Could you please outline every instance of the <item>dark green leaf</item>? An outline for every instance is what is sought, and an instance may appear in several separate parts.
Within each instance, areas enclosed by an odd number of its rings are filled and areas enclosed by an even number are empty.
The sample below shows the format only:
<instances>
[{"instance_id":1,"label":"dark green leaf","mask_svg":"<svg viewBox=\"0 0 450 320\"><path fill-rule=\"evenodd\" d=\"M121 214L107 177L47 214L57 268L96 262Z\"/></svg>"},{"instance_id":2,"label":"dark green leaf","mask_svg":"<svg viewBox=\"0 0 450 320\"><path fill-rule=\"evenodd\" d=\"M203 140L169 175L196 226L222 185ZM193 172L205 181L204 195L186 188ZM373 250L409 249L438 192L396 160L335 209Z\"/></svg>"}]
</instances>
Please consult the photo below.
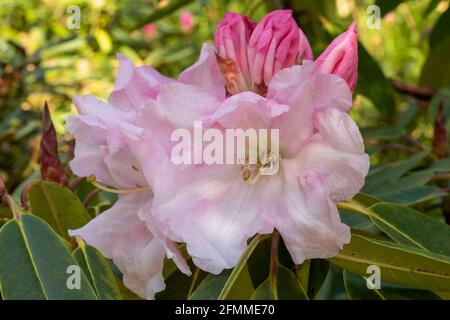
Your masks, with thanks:
<instances>
[{"instance_id":1,"label":"dark green leaf","mask_svg":"<svg viewBox=\"0 0 450 320\"><path fill-rule=\"evenodd\" d=\"M45 221L59 234L66 239L71 240L67 232L70 229L77 229L89 222L91 218L82 204L75 194L68 189L57 184L49 182L39 181L32 186L29 193L31 209L33 214L39 217Z\"/></svg>"},{"instance_id":2,"label":"dark green leaf","mask_svg":"<svg viewBox=\"0 0 450 320\"><path fill-rule=\"evenodd\" d=\"M121 293L114 275L107 260L103 257L99 251L92 247L85 244L86 243L80 241L80 245L73 253L73 255L80 265L95 291L99 299L104 300L123 300Z\"/></svg>"},{"instance_id":3,"label":"dark green leaf","mask_svg":"<svg viewBox=\"0 0 450 320\"><path fill-rule=\"evenodd\" d=\"M274 281L270 277L263 282L255 291L252 296L253 301L254 300L309 300L305 290L294 274L291 271L280 264L278 264L276 282L276 287L274 287Z\"/></svg>"},{"instance_id":4,"label":"dark green leaf","mask_svg":"<svg viewBox=\"0 0 450 320\"><path fill-rule=\"evenodd\" d=\"M224 270L221 274L217 275L210 275L205 278L194 292L189 299L192 300L217 300L221 292L231 273L231 270Z\"/></svg>"},{"instance_id":5,"label":"dark green leaf","mask_svg":"<svg viewBox=\"0 0 450 320\"><path fill-rule=\"evenodd\" d=\"M350 244L345 244L343 250L335 257L328 260L344 269L360 275L367 275L367 267L371 265L375 265L379 267L381 271L381 276L383 280L391 283L399 284L415 288L436 291L450 291L450 258L421 249L417 248L375 239L353 234Z\"/></svg>"},{"instance_id":6,"label":"dark green leaf","mask_svg":"<svg viewBox=\"0 0 450 320\"><path fill-rule=\"evenodd\" d=\"M361 94L371 100L384 118L389 121L392 119L396 112L395 105L395 99L394 92L384 75L379 65L369 54L361 43L358 43L359 51L359 66L358 64L359 75L358 84L356 89L357 93Z\"/></svg>"},{"instance_id":7,"label":"dark green leaf","mask_svg":"<svg viewBox=\"0 0 450 320\"><path fill-rule=\"evenodd\" d=\"M385 15L396 8L398 5L405 1L406 0L377 0L375 4L380 7L381 15L383 16Z\"/></svg>"},{"instance_id":8,"label":"dark green leaf","mask_svg":"<svg viewBox=\"0 0 450 320\"><path fill-rule=\"evenodd\" d=\"M367 285L367 276L363 276L357 275L345 269L343 274L345 287L349 298L353 300L441 300L438 296L432 292L424 290L418 290L407 288L398 288L385 285L382 281L380 289L372 288L374 289L369 289Z\"/></svg>"},{"instance_id":9,"label":"dark green leaf","mask_svg":"<svg viewBox=\"0 0 450 320\"><path fill-rule=\"evenodd\" d=\"M21 221L13 220L7 223L0 231L0 283L3 299L97 299L95 293L81 269L79 273L80 279L80 289L68 289L69 277L77 274L70 273L68 268L72 266L80 268L68 250L62 240L45 222L34 216L26 214L21 214Z\"/></svg>"},{"instance_id":10,"label":"dark green leaf","mask_svg":"<svg viewBox=\"0 0 450 320\"><path fill-rule=\"evenodd\" d=\"M450 84L450 65L448 62L448 54L450 46L450 36L448 35L432 48L423 66L421 75L419 83L424 86L428 86L437 89L442 88Z\"/></svg>"},{"instance_id":11,"label":"dark green leaf","mask_svg":"<svg viewBox=\"0 0 450 320\"><path fill-rule=\"evenodd\" d=\"M441 15L435 24L431 33L429 40L430 47L431 49L435 47L441 42L447 38L449 34L450 18L450 10L447 9L444 13L441 14Z\"/></svg>"},{"instance_id":12,"label":"dark green leaf","mask_svg":"<svg viewBox=\"0 0 450 320\"><path fill-rule=\"evenodd\" d=\"M415 167L427 154L426 152L422 152L411 157L405 160L393 163L372 168L366 178L366 183L361 192L372 194L376 194L378 192L382 192L386 190L392 182L397 180L403 175Z\"/></svg>"},{"instance_id":13,"label":"dark green leaf","mask_svg":"<svg viewBox=\"0 0 450 320\"><path fill-rule=\"evenodd\" d=\"M322 259L312 259L304 262L297 271L297 277L300 282L302 286L306 291L309 299L314 299L321 287L324 282L328 272L329 268L329 261Z\"/></svg>"},{"instance_id":14,"label":"dark green leaf","mask_svg":"<svg viewBox=\"0 0 450 320\"><path fill-rule=\"evenodd\" d=\"M371 213L370 217L376 225L393 239L399 243L417 247L450 257L450 226L438 221L410 208L398 205L386 203L380 203L370 208Z\"/></svg>"}]
</instances>

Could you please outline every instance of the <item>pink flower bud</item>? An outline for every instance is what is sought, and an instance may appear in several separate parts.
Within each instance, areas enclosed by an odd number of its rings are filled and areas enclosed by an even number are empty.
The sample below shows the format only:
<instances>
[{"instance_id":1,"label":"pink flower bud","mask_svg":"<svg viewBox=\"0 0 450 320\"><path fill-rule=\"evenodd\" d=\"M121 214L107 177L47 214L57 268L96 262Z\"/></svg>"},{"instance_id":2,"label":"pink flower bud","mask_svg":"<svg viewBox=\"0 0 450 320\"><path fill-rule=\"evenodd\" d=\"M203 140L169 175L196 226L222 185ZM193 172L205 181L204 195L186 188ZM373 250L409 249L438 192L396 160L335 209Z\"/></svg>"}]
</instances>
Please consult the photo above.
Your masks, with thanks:
<instances>
[{"instance_id":1,"label":"pink flower bud","mask_svg":"<svg viewBox=\"0 0 450 320\"><path fill-rule=\"evenodd\" d=\"M251 83L247 57L247 44L251 34L256 24L245 16L242 16L236 13L228 12L220 22L215 32L214 39L215 44L218 55L221 59L219 61L227 86L228 91L232 94L251 89Z\"/></svg>"},{"instance_id":2,"label":"pink flower bud","mask_svg":"<svg viewBox=\"0 0 450 320\"><path fill-rule=\"evenodd\" d=\"M192 13L188 11L185 11L180 14L179 20L181 27L184 32L190 32L192 29L194 25L194 22Z\"/></svg>"},{"instance_id":3,"label":"pink flower bud","mask_svg":"<svg viewBox=\"0 0 450 320\"><path fill-rule=\"evenodd\" d=\"M316 62L322 72L336 74L343 78L347 83L352 91L353 92L356 85L358 74L357 72L358 68L358 52L357 45L358 47L356 25L354 21L350 26L347 31L335 38L326 49L318 58Z\"/></svg>"},{"instance_id":4,"label":"pink flower bud","mask_svg":"<svg viewBox=\"0 0 450 320\"><path fill-rule=\"evenodd\" d=\"M250 73L254 84L259 85L263 82L267 85L274 74L281 69L294 65L299 54L299 49L300 35L298 26L292 16L292 10L276 10L265 16L257 25L250 38L249 42L248 57Z\"/></svg>"}]
</instances>

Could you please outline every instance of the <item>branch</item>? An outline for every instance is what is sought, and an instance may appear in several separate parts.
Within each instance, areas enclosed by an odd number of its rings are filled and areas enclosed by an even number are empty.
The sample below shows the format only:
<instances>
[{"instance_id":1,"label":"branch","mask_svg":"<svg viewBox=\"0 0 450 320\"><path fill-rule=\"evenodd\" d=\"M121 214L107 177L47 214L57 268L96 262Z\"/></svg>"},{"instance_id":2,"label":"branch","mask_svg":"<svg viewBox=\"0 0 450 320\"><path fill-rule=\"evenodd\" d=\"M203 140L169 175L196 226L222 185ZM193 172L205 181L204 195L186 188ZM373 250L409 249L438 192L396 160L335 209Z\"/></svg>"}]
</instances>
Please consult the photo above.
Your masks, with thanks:
<instances>
[{"instance_id":1,"label":"branch","mask_svg":"<svg viewBox=\"0 0 450 320\"><path fill-rule=\"evenodd\" d=\"M389 81L392 87L398 92L415 98L419 100L427 101L431 100L432 96L436 93L433 89L426 87L422 87L417 85L405 83L398 80L391 79Z\"/></svg>"}]
</instances>

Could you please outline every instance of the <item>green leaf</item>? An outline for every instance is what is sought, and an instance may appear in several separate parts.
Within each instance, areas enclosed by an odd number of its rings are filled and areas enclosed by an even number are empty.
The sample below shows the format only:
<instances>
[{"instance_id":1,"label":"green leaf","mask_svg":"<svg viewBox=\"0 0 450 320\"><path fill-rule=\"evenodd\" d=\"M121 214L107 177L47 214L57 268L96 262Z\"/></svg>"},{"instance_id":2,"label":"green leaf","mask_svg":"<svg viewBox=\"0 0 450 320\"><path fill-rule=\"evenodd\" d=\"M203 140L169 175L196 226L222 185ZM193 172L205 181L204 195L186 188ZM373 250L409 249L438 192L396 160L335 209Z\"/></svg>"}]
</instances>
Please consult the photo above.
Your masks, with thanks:
<instances>
[{"instance_id":1,"label":"green leaf","mask_svg":"<svg viewBox=\"0 0 450 320\"><path fill-rule=\"evenodd\" d=\"M102 52L107 53L111 52L112 48L112 41L110 35L105 30L101 29L95 29L93 32L95 38L98 44L100 49Z\"/></svg>"},{"instance_id":2,"label":"green leaf","mask_svg":"<svg viewBox=\"0 0 450 320\"><path fill-rule=\"evenodd\" d=\"M243 273L248 273L246 266L249 259L253 252L260 242L269 237L268 235L257 235L252 240L242 255L239 261L236 265L234 269L225 271L216 276L210 275L204 280L194 292L190 298L191 299L212 299L225 300L230 294L234 286L239 284L238 278L240 278ZM248 284L251 286L250 279Z\"/></svg>"},{"instance_id":3,"label":"green leaf","mask_svg":"<svg viewBox=\"0 0 450 320\"><path fill-rule=\"evenodd\" d=\"M429 38L430 49L435 47L444 40L448 35L449 28L450 24L450 10L447 9L444 13L441 14L439 18L435 24Z\"/></svg>"},{"instance_id":4,"label":"green leaf","mask_svg":"<svg viewBox=\"0 0 450 320\"><path fill-rule=\"evenodd\" d=\"M166 16L171 14L177 10L189 4L195 0L172 0L168 4L153 12L148 16L144 17L134 25L133 29L138 29L142 27L144 25L158 20Z\"/></svg>"},{"instance_id":5,"label":"green leaf","mask_svg":"<svg viewBox=\"0 0 450 320\"><path fill-rule=\"evenodd\" d=\"M57 184L49 182L39 181L32 186L29 193L30 202L32 213L45 221L59 234L66 239L70 241L70 237L67 233L68 229L77 229L84 225L91 220L90 216L76 195L66 188Z\"/></svg>"},{"instance_id":6,"label":"green leaf","mask_svg":"<svg viewBox=\"0 0 450 320\"><path fill-rule=\"evenodd\" d=\"M427 185L421 186L413 187L406 189L383 194L378 196L386 202L392 202L400 204L409 206L419 204L419 203L446 196L446 192L439 188L432 186Z\"/></svg>"},{"instance_id":7,"label":"green leaf","mask_svg":"<svg viewBox=\"0 0 450 320\"><path fill-rule=\"evenodd\" d=\"M339 211L341 222L347 225L352 229L361 230L369 232L379 232L379 230L367 216L359 214L357 214L353 212L341 209Z\"/></svg>"},{"instance_id":8,"label":"green leaf","mask_svg":"<svg viewBox=\"0 0 450 320\"><path fill-rule=\"evenodd\" d=\"M260 284L266 280L269 274L270 270L270 257L271 239L265 239L259 243L254 252L250 257L248 261L248 266L251 279L254 287L258 287Z\"/></svg>"},{"instance_id":9,"label":"green leaf","mask_svg":"<svg viewBox=\"0 0 450 320\"><path fill-rule=\"evenodd\" d=\"M382 279L387 282L399 284L415 288L436 291L450 291L450 258L421 249L384 241L377 240L359 235L353 234L350 243L345 245L342 251L336 256L328 260L344 269L360 275L366 275L367 267L371 265L376 265L380 267Z\"/></svg>"},{"instance_id":10,"label":"green leaf","mask_svg":"<svg viewBox=\"0 0 450 320\"><path fill-rule=\"evenodd\" d=\"M442 159L436 160L430 165L431 166L427 169L434 172L443 172L445 173L450 171L450 158L446 158Z\"/></svg>"},{"instance_id":11,"label":"green leaf","mask_svg":"<svg viewBox=\"0 0 450 320\"><path fill-rule=\"evenodd\" d=\"M440 300L440 298L435 294L429 291L423 290L418 290L407 288L401 288L386 286L383 282L380 289L369 289L367 286L367 276L363 276L357 275L344 269L343 277L346 291L350 299L355 300Z\"/></svg>"},{"instance_id":12,"label":"green leaf","mask_svg":"<svg viewBox=\"0 0 450 320\"><path fill-rule=\"evenodd\" d=\"M69 289L67 285L69 278L72 274L68 271L69 266L79 266L59 236L47 224L37 217L27 214L21 214L21 221L13 220L7 223L0 231L0 285L3 299L98 299L84 274L80 271L80 289Z\"/></svg>"},{"instance_id":13,"label":"green leaf","mask_svg":"<svg viewBox=\"0 0 450 320\"><path fill-rule=\"evenodd\" d=\"M422 71L419 82L420 85L427 86L437 89L444 87L450 84L450 65L448 62L448 55L450 44L450 36L448 36L442 40L432 48L423 66Z\"/></svg>"},{"instance_id":14,"label":"green leaf","mask_svg":"<svg viewBox=\"0 0 450 320\"><path fill-rule=\"evenodd\" d=\"M403 175L415 167L427 154L427 152L421 152L405 160L390 164L377 166L372 168L366 178L366 183L361 192L372 194L376 194L378 192L382 192L386 190L392 182L397 180Z\"/></svg>"},{"instance_id":15,"label":"green leaf","mask_svg":"<svg viewBox=\"0 0 450 320\"><path fill-rule=\"evenodd\" d=\"M268 237L260 241L253 253L248 260L248 269L252 283L255 288L265 281L269 275L270 271L271 240L272 239ZM281 264L291 270L295 266L282 238L280 238L278 242L278 257L280 264Z\"/></svg>"},{"instance_id":16,"label":"green leaf","mask_svg":"<svg viewBox=\"0 0 450 320\"><path fill-rule=\"evenodd\" d=\"M264 281L255 291L252 296L252 300L309 300L305 290L299 281L293 273L288 269L280 264L278 263L276 280L269 278Z\"/></svg>"},{"instance_id":17,"label":"green leaf","mask_svg":"<svg viewBox=\"0 0 450 320\"><path fill-rule=\"evenodd\" d=\"M398 138L405 134L405 130L404 129L399 127L378 126L376 127L369 127L363 128L361 129L361 133L365 141L366 140L374 139L376 140L381 139L385 140Z\"/></svg>"},{"instance_id":18,"label":"green leaf","mask_svg":"<svg viewBox=\"0 0 450 320\"><path fill-rule=\"evenodd\" d=\"M92 247L85 244L84 242L80 241L79 246L72 254L82 268L100 300L123 300L120 290L114 275L107 260L103 257L99 251Z\"/></svg>"},{"instance_id":19,"label":"green leaf","mask_svg":"<svg viewBox=\"0 0 450 320\"><path fill-rule=\"evenodd\" d=\"M227 297L236 280L246 265L249 258L262 239L267 238L267 235L256 235L250 243L246 249L230 275L229 279L228 279L219 295L218 299L223 300Z\"/></svg>"},{"instance_id":20,"label":"green leaf","mask_svg":"<svg viewBox=\"0 0 450 320\"><path fill-rule=\"evenodd\" d=\"M194 292L189 299L192 300L217 300L231 273L231 270L224 270L221 274L217 275L209 275L205 278Z\"/></svg>"},{"instance_id":21,"label":"green leaf","mask_svg":"<svg viewBox=\"0 0 450 320\"><path fill-rule=\"evenodd\" d=\"M410 208L398 205L386 203L380 203L370 208L371 213L370 218L377 226L394 240L399 243L417 247L450 257L450 226L438 221Z\"/></svg>"},{"instance_id":22,"label":"green leaf","mask_svg":"<svg viewBox=\"0 0 450 320\"><path fill-rule=\"evenodd\" d=\"M314 299L323 284L328 273L329 267L329 261L322 259L312 259L304 262L297 271L297 277L300 282L302 286L306 291L309 299Z\"/></svg>"},{"instance_id":23,"label":"green leaf","mask_svg":"<svg viewBox=\"0 0 450 320\"><path fill-rule=\"evenodd\" d=\"M405 1L406 0L377 0L375 4L380 7L381 15L383 16L385 15L396 8L398 5Z\"/></svg>"},{"instance_id":24,"label":"green leaf","mask_svg":"<svg viewBox=\"0 0 450 320\"><path fill-rule=\"evenodd\" d=\"M404 128L408 126L414 119L420 109L419 104L416 100L411 100L408 104L407 108L400 116L397 122L396 127L399 128Z\"/></svg>"},{"instance_id":25,"label":"green leaf","mask_svg":"<svg viewBox=\"0 0 450 320\"><path fill-rule=\"evenodd\" d=\"M361 43L358 43L359 51L359 61L358 68L359 76L357 88L356 87L357 93L361 94L371 100L380 113L386 120L391 121L396 113L395 106L395 97L394 92L384 75L379 65L369 54Z\"/></svg>"}]
</instances>

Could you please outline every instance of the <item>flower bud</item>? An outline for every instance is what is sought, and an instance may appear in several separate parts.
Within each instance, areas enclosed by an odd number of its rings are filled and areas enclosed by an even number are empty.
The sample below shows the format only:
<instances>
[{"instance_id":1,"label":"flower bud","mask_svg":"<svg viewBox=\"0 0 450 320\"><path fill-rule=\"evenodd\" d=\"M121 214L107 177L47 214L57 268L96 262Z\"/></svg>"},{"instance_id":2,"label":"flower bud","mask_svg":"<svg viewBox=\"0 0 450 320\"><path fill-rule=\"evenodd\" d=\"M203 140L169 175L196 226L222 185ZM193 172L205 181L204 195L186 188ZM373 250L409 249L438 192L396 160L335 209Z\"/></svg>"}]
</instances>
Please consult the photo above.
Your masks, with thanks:
<instances>
[{"instance_id":1,"label":"flower bud","mask_svg":"<svg viewBox=\"0 0 450 320\"><path fill-rule=\"evenodd\" d=\"M358 75L357 71L358 69L358 52L357 45L358 47L357 37L356 24L354 21L347 31L336 37L318 58L316 62L322 72L336 74L343 78L347 83L352 91L355 89Z\"/></svg>"},{"instance_id":2,"label":"flower bud","mask_svg":"<svg viewBox=\"0 0 450 320\"><path fill-rule=\"evenodd\" d=\"M218 57L218 61L225 79L228 91L232 94L243 91L250 90L251 86L251 80L248 66L247 53L247 44L251 34L256 24L246 17L236 13L228 12L224 17L217 27L214 37L214 40Z\"/></svg>"},{"instance_id":3,"label":"flower bud","mask_svg":"<svg viewBox=\"0 0 450 320\"><path fill-rule=\"evenodd\" d=\"M248 57L250 73L254 84L258 86L263 83L267 85L274 74L281 69L294 65L299 54L300 35L298 26L292 16L292 10L276 10L267 15L258 23L249 40Z\"/></svg>"}]
</instances>

